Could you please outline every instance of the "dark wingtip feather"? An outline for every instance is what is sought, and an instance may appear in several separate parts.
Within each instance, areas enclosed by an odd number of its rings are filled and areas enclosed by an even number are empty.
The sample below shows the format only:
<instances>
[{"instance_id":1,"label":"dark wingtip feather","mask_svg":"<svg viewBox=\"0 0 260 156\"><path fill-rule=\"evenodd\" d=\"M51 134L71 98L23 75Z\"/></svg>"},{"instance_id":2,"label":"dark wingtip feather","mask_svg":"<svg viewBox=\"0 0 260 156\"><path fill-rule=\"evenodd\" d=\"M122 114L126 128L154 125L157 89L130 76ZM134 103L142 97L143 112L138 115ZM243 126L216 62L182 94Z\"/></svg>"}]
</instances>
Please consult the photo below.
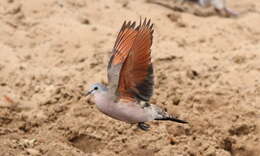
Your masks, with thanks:
<instances>
[{"instance_id":1,"label":"dark wingtip feather","mask_svg":"<svg viewBox=\"0 0 260 156\"><path fill-rule=\"evenodd\" d=\"M151 24L150 29L152 29L154 25L155 24Z\"/></svg>"},{"instance_id":2,"label":"dark wingtip feather","mask_svg":"<svg viewBox=\"0 0 260 156\"><path fill-rule=\"evenodd\" d=\"M151 23L151 19L148 20L146 17L143 21L141 16L140 15L139 24L135 29L138 30L138 28L143 27L149 27L147 28L152 29L154 25L155 24ZM122 28L128 28L126 27L134 28L136 26L136 22L134 21L135 22L129 21L124 21L123 26L122 24Z\"/></svg>"},{"instance_id":3,"label":"dark wingtip feather","mask_svg":"<svg viewBox=\"0 0 260 156\"><path fill-rule=\"evenodd\" d=\"M127 26L128 27L132 26L131 25L131 21L128 21Z\"/></svg>"},{"instance_id":4,"label":"dark wingtip feather","mask_svg":"<svg viewBox=\"0 0 260 156\"><path fill-rule=\"evenodd\" d=\"M148 20L146 17L143 21L141 16L140 15L139 24L140 25L136 26L136 22L128 21L128 22L126 21L125 20L121 29L122 30L128 28L132 28L136 30L138 30L142 27L146 27L151 30L152 33L153 31L152 29L154 25L155 24L151 23L151 19Z\"/></svg>"},{"instance_id":5,"label":"dark wingtip feather","mask_svg":"<svg viewBox=\"0 0 260 156\"><path fill-rule=\"evenodd\" d=\"M121 32L124 28L125 30L126 25L126 21L124 21L124 22L119 32Z\"/></svg>"},{"instance_id":6,"label":"dark wingtip feather","mask_svg":"<svg viewBox=\"0 0 260 156\"><path fill-rule=\"evenodd\" d=\"M147 27L149 27L151 20L150 18L147 23Z\"/></svg>"},{"instance_id":7,"label":"dark wingtip feather","mask_svg":"<svg viewBox=\"0 0 260 156\"><path fill-rule=\"evenodd\" d=\"M131 28L135 28L136 22L134 21L131 26Z\"/></svg>"},{"instance_id":8,"label":"dark wingtip feather","mask_svg":"<svg viewBox=\"0 0 260 156\"><path fill-rule=\"evenodd\" d=\"M147 24L146 25L147 19L148 18L145 18L142 26L146 26Z\"/></svg>"}]
</instances>

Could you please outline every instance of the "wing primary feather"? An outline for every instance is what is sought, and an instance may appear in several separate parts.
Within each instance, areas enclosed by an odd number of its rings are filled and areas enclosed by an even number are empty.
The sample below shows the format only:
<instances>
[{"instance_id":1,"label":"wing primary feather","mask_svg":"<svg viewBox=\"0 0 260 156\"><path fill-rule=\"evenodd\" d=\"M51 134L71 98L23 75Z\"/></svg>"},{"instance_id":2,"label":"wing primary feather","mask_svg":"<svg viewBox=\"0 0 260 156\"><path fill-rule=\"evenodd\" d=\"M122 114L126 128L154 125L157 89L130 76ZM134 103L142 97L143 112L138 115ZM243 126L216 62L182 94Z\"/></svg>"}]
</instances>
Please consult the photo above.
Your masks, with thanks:
<instances>
[{"instance_id":1,"label":"wing primary feather","mask_svg":"<svg viewBox=\"0 0 260 156\"><path fill-rule=\"evenodd\" d=\"M152 30L151 32L153 32L152 27L153 29L154 24L150 24L152 25L148 28Z\"/></svg>"},{"instance_id":2,"label":"wing primary feather","mask_svg":"<svg viewBox=\"0 0 260 156\"><path fill-rule=\"evenodd\" d=\"M149 27L151 20L149 19L147 23L147 27Z\"/></svg>"},{"instance_id":3,"label":"wing primary feather","mask_svg":"<svg viewBox=\"0 0 260 156\"><path fill-rule=\"evenodd\" d=\"M130 36L134 33L136 32L133 31L131 32L126 36L122 36L120 42L119 40L118 45L119 47L120 43L125 42L128 38L129 40L129 36ZM118 48L117 46L116 48ZM124 39L124 40L123 41L123 39Z\"/></svg>"},{"instance_id":4,"label":"wing primary feather","mask_svg":"<svg viewBox=\"0 0 260 156\"><path fill-rule=\"evenodd\" d=\"M108 68L109 70L112 66L112 63L115 57L115 55L118 51L118 49L117 49L123 41L122 40L123 38L127 38L133 33L129 33L125 31L129 31L127 28L130 22L131 24L131 22L124 21L122 26L121 27L120 31L118 33L114 46L112 52L113 53L115 53L110 56L110 59L108 63ZM134 22L131 27L134 27L135 26L135 22ZM127 34L124 34L125 33Z\"/></svg>"},{"instance_id":5,"label":"wing primary feather","mask_svg":"<svg viewBox=\"0 0 260 156\"><path fill-rule=\"evenodd\" d=\"M129 39L129 36L133 34L134 33L136 32L133 31L131 32L126 36L122 36L120 40L118 42L116 47L114 48L117 49L119 45ZM120 51L119 48L118 51Z\"/></svg>"},{"instance_id":6,"label":"wing primary feather","mask_svg":"<svg viewBox=\"0 0 260 156\"><path fill-rule=\"evenodd\" d=\"M140 17L139 24L136 29L137 30L139 30L141 28L142 24L142 17Z\"/></svg>"},{"instance_id":7,"label":"wing primary feather","mask_svg":"<svg viewBox=\"0 0 260 156\"><path fill-rule=\"evenodd\" d=\"M131 25L131 21L130 20L127 24L127 28L128 27Z\"/></svg>"},{"instance_id":8,"label":"wing primary feather","mask_svg":"<svg viewBox=\"0 0 260 156\"><path fill-rule=\"evenodd\" d=\"M124 28L125 30L126 22L125 20L124 22L117 36L118 36L115 42L116 43L119 43L117 42L121 39L120 35L122 32ZM115 48L116 44L115 43L114 48Z\"/></svg>"},{"instance_id":9,"label":"wing primary feather","mask_svg":"<svg viewBox=\"0 0 260 156\"><path fill-rule=\"evenodd\" d=\"M145 26L146 24L146 20L148 19L145 18L142 26Z\"/></svg>"},{"instance_id":10,"label":"wing primary feather","mask_svg":"<svg viewBox=\"0 0 260 156\"><path fill-rule=\"evenodd\" d=\"M139 26L141 26L142 22L142 17L140 15Z\"/></svg>"},{"instance_id":11,"label":"wing primary feather","mask_svg":"<svg viewBox=\"0 0 260 156\"><path fill-rule=\"evenodd\" d=\"M129 39L128 37L131 35L133 34L131 33L135 33L137 32L133 31L126 36L120 36L120 40L119 38L118 42L116 42L116 47L115 45L114 49L117 49L119 45ZM128 24L132 29L133 28L135 27L135 22L132 22L134 23L130 26L129 21L127 25L126 26L126 28ZM133 37L135 37L134 35Z\"/></svg>"},{"instance_id":12,"label":"wing primary feather","mask_svg":"<svg viewBox=\"0 0 260 156\"><path fill-rule=\"evenodd\" d=\"M131 28L135 28L136 22L133 22L131 26Z\"/></svg>"},{"instance_id":13,"label":"wing primary feather","mask_svg":"<svg viewBox=\"0 0 260 156\"><path fill-rule=\"evenodd\" d=\"M125 20L120 30L118 36L121 32L122 34L122 32L125 28L127 23L126 22Z\"/></svg>"},{"instance_id":14,"label":"wing primary feather","mask_svg":"<svg viewBox=\"0 0 260 156\"><path fill-rule=\"evenodd\" d=\"M114 49L117 49L120 44L121 43L128 39L129 36L133 33L135 32L133 31L126 36L122 35L124 36L120 36L120 39L117 41L115 46ZM126 29L126 31L127 31L127 30ZM125 31L125 33L126 33L126 32ZM123 41L123 39L124 39L124 40Z\"/></svg>"},{"instance_id":15,"label":"wing primary feather","mask_svg":"<svg viewBox=\"0 0 260 156\"><path fill-rule=\"evenodd\" d=\"M125 21L120 31L119 35L122 34L125 29L130 26L131 28L133 26L134 28L135 25L135 21L132 25L132 26L129 25L132 23L128 22L126 25L126 21ZM122 40L123 38L127 39L127 37L129 37L131 34L131 32L128 36L119 36L117 41L115 42L116 44L114 48L118 48L116 47L121 44L118 43L123 42ZM133 30L132 34L133 32L134 32Z\"/></svg>"}]
</instances>

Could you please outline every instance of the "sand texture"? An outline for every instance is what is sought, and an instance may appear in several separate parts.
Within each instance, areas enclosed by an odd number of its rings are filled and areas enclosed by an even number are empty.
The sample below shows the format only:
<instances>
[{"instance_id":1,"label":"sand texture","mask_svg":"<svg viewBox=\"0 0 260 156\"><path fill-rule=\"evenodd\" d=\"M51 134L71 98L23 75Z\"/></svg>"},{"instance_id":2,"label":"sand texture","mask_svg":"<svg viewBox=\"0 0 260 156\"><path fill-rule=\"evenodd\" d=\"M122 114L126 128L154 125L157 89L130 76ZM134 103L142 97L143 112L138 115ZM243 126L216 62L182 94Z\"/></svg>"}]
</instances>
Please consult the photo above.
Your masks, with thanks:
<instances>
[{"instance_id":1,"label":"sand texture","mask_svg":"<svg viewBox=\"0 0 260 156\"><path fill-rule=\"evenodd\" d=\"M259 156L260 150L260 0L229 0L227 6L241 13L238 18L228 18L217 15L213 8L201 8L197 5L190 3L182 3L171 0L151 1L135 0L9 0L0 0L0 156L36 156L40 155L53 156L111 156L115 155L146 156ZM96 108L91 97L84 97L83 92L92 84L96 82L107 83L106 70L108 55L112 48L117 34L124 20L132 20L139 21L139 16L151 18L154 24L154 36L152 52L155 74L155 91L151 101L180 118L189 121L189 126L171 122L150 121L151 131L145 132L132 125L112 119L99 112Z\"/></svg>"}]
</instances>

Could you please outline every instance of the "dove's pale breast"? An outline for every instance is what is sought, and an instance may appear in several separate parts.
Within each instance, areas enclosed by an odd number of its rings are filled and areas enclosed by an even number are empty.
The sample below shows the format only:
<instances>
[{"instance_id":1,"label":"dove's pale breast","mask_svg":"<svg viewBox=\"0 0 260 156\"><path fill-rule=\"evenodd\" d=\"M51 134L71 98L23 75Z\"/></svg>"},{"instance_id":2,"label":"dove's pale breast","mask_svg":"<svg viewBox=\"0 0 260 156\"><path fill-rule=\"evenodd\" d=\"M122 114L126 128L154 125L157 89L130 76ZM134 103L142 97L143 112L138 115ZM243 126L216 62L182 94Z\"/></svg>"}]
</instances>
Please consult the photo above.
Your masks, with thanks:
<instances>
[{"instance_id":1,"label":"dove's pale breast","mask_svg":"<svg viewBox=\"0 0 260 156\"><path fill-rule=\"evenodd\" d=\"M95 99L97 107L100 111L109 116L118 120L124 121L128 123L132 123L145 122L150 121L154 119L154 114L153 110L148 107L146 108L141 107L141 105L136 103L137 102L129 102L122 100L124 101L115 102L111 99L109 98L108 94L104 93L96 93L95 95Z\"/></svg>"}]
</instances>

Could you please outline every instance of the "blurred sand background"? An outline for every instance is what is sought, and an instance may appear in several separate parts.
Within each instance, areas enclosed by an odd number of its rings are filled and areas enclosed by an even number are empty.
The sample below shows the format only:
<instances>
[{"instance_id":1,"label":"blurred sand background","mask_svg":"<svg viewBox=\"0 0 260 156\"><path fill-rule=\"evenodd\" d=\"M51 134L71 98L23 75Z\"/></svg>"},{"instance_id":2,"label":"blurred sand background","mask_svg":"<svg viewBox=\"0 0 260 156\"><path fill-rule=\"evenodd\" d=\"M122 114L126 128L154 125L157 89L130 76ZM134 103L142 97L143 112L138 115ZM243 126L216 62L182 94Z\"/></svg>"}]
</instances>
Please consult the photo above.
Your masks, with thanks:
<instances>
[{"instance_id":1,"label":"blurred sand background","mask_svg":"<svg viewBox=\"0 0 260 156\"><path fill-rule=\"evenodd\" d=\"M153 156L259 156L260 150L260 1L252 0L229 0L227 6L243 14L237 18L227 18L217 15L212 8L205 8L201 10L199 6L187 3L181 4L172 0L160 0L165 5L160 5L142 0L33 0L0 0L0 156L20 156L33 155L62 156L80 156L88 155L109 156L114 155ZM107 54L112 48L117 34L124 20L134 20L139 21L139 16L151 18L155 25L152 52L155 71L155 92L151 102L163 107L180 118L189 121L190 125L183 125L171 122L150 122L151 128L149 132L142 131L131 125L109 118L98 111L90 97L84 97L82 93L94 82L107 82L106 76Z\"/></svg>"}]
</instances>

